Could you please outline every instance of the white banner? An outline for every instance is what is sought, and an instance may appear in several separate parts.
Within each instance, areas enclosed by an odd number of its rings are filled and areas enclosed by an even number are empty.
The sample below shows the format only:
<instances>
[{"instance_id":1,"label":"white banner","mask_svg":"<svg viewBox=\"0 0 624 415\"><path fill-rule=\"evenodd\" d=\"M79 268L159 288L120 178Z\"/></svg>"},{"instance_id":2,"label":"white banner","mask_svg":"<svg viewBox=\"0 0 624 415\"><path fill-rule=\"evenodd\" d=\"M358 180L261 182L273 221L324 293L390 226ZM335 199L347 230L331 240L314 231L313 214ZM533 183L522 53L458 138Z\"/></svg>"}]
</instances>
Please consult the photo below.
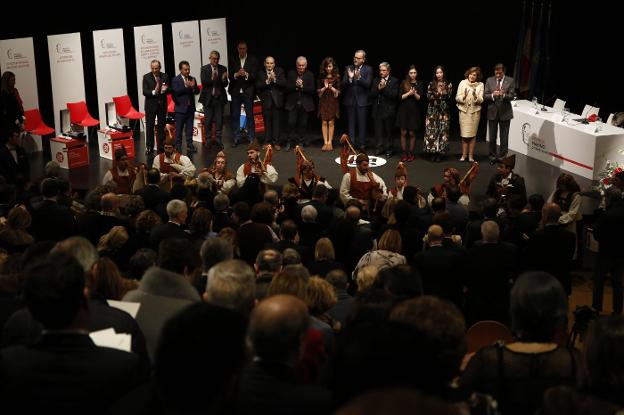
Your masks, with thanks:
<instances>
[{"instance_id":1,"label":"white banner","mask_svg":"<svg viewBox=\"0 0 624 415\"><path fill-rule=\"evenodd\" d=\"M202 52L202 60L203 64L209 64L209 55L212 50L217 50L220 54L220 64L228 67L228 52L226 26L226 18L219 18L213 19L202 20L200 23Z\"/></svg>"},{"instance_id":2,"label":"white banner","mask_svg":"<svg viewBox=\"0 0 624 415\"><path fill-rule=\"evenodd\" d=\"M57 134L61 133L62 129L69 130L70 126L69 121L69 115L67 111L67 102L85 101L85 94L83 65L80 33L69 33L71 34L51 35L47 37L48 44L52 90L55 126ZM63 115L64 121L60 120Z\"/></svg>"},{"instance_id":3,"label":"white banner","mask_svg":"<svg viewBox=\"0 0 624 415\"><path fill-rule=\"evenodd\" d=\"M31 109L39 107L38 96L34 50L32 37L14 39L0 40L0 67L2 72L7 71L14 72L16 79L16 86L23 101L23 106L25 110Z\"/></svg>"},{"instance_id":4,"label":"white banner","mask_svg":"<svg viewBox=\"0 0 624 415\"><path fill-rule=\"evenodd\" d=\"M139 111L144 111L144 100L142 86L143 75L150 72L150 62L155 59L159 60L161 64L161 70L165 70L164 51L162 32L162 25L157 25L134 27L135 54L136 60L137 81L138 93ZM172 80L175 75L169 74Z\"/></svg>"},{"instance_id":5,"label":"white banner","mask_svg":"<svg viewBox=\"0 0 624 415\"><path fill-rule=\"evenodd\" d=\"M188 21L184 22L172 22L172 31L175 66L177 70L180 61L185 60L189 62L191 71L190 75L196 78L198 83L201 83L200 71L202 66L200 40L199 27L198 21ZM198 104L199 95L195 95L196 108Z\"/></svg>"},{"instance_id":6,"label":"white banner","mask_svg":"<svg viewBox=\"0 0 624 415\"><path fill-rule=\"evenodd\" d=\"M112 97L127 95L127 89L124 46L123 29L111 29L105 30L93 31L93 35L96 75L100 127L103 128L108 124L114 124L116 120L116 114Z\"/></svg>"}]
</instances>

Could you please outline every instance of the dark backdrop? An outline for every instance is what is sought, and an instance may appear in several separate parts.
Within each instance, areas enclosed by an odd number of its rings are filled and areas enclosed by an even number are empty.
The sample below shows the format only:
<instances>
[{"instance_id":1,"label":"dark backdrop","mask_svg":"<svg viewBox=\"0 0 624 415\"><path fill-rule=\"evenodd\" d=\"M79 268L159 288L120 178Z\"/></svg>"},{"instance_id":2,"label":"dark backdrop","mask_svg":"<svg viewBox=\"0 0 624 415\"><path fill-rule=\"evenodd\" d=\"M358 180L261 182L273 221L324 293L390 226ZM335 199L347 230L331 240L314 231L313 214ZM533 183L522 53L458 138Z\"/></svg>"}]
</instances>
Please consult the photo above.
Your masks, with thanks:
<instances>
[{"instance_id":1,"label":"dark backdrop","mask_svg":"<svg viewBox=\"0 0 624 415\"><path fill-rule=\"evenodd\" d=\"M80 13L62 12L57 19L51 15L62 11L60 5L34 21L19 17L28 13L22 11L5 17L0 28L0 38L34 36L40 106L45 120L52 121L52 103L46 35L81 31L87 102L92 115L98 116L93 55L92 30L124 27L128 91L136 105L136 95L133 26L162 23L165 46L166 73L177 74L177 64L173 60L170 22L221 17L227 18L229 48L232 52L238 39L247 39L250 53L262 58L270 53L285 70L293 68L297 56L306 55L310 68L316 75L323 56L334 56L343 72L345 65L351 63L354 50L361 48L366 50L369 64L375 66L382 61L391 62L393 75L403 78L408 66L413 63L419 69L419 79L426 83L431 79L434 66L442 64L456 87L466 68L474 65L482 67L485 76L490 76L495 63L501 61L508 67L508 74L512 76L522 9L522 1L409 2L287 2L247 2L238 0L182 3L172 2L169 7L112 0L104 3L79 6ZM553 94L567 100L572 110L579 113L585 103L601 107L600 115L606 118L609 112L624 110L621 100L624 90L620 52L622 48L615 39L621 38L622 23L613 3L594 1L581 6L558 0L548 0L553 2L552 24L550 29L552 70L542 98L551 98ZM191 68L193 75L199 77L199 68ZM285 13L289 18L276 17Z\"/></svg>"}]
</instances>

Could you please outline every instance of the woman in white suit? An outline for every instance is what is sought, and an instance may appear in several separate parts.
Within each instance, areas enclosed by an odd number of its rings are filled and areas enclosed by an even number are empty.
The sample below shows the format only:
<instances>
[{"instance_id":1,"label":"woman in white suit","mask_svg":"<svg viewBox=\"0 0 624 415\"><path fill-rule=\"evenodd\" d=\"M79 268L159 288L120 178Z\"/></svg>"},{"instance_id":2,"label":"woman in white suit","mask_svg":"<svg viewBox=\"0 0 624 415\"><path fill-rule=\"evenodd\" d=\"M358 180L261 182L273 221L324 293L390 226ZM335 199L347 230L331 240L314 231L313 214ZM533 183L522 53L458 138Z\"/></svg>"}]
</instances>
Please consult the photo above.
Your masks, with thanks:
<instances>
[{"instance_id":1,"label":"woman in white suit","mask_svg":"<svg viewBox=\"0 0 624 415\"><path fill-rule=\"evenodd\" d=\"M457 106L459 110L459 118L462 147L462 155L459 161L465 161L467 156L470 162L474 162L474 148L480 119L481 109L481 105L483 101L484 85L481 81L481 71L479 67L471 67L465 73L466 79L461 81L457 90L456 98Z\"/></svg>"}]
</instances>

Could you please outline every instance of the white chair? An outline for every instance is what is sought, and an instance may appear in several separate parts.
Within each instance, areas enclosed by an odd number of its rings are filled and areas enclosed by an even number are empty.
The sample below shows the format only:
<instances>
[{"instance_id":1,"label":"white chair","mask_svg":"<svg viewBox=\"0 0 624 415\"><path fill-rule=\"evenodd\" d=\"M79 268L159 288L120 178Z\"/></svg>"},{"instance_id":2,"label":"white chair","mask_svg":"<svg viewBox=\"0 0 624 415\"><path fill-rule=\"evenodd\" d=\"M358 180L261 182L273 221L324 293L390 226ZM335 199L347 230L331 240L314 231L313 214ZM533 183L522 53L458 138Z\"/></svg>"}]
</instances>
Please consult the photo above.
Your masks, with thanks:
<instances>
[{"instance_id":1,"label":"white chair","mask_svg":"<svg viewBox=\"0 0 624 415\"><path fill-rule=\"evenodd\" d=\"M557 98L554 104L553 105L553 110L559 112L563 110L565 106L566 103L567 102L558 98Z\"/></svg>"},{"instance_id":2,"label":"white chair","mask_svg":"<svg viewBox=\"0 0 624 415\"><path fill-rule=\"evenodd\" d=\"M612 125L613 123L613 119L615 114L614 113L610 113L607 119L606 124L608 125Z\"/></svg>"},{"instance_id":3,"label":"white chair","mask_svg":"<svg viewBox=\"0 0 624 415\"><path fill-rule=\"evenodd\" d=\"M600 108L589 105L585 105L585 106L581 115L582 118L586 118L592 114L594 114L598 115Z\"/></svg>"}]
</instances>

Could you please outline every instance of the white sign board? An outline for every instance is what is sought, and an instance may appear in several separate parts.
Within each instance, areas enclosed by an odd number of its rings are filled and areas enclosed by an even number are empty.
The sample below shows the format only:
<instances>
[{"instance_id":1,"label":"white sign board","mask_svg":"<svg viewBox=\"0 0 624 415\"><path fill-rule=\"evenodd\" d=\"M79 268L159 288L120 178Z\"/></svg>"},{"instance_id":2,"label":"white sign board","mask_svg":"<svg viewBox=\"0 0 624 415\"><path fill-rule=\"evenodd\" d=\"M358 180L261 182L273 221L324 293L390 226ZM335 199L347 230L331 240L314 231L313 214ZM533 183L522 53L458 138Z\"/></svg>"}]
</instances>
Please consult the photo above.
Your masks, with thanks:
<instances>
[{"instance_id":1,"label":"white sign board","mask_svg":"<svg viewBox=\"0 0 624 415\"><path fill-rule=\"evenodd\" d=\"M16 78L16 86L22 99L24 110L39 108L35 59L32 36L27 38L23 38L0 40L0 67L2 72L9 71L14 73Z\"/></svg>"},{"instance_id":2,"label":"white sign board","mask_svg":"<svg viewBox=\"0 0 624 415\"><path fill-rule=\"evenodd\" d=\"M144 111L144 101L142 85L143 75L150 72L150 64L152 60L156 59L160 61L161 65L161 70L165 69L163 40L162 33L162 25L152 25L148 26L134 27L135 51L139 109L140 113ZM170 73L170 79L174 77Z\"/></svg>"},{"instance_id":3,"label":"white sign board","mask_svg":"<svg viewBox=\"0 0 624 415\"><path fill-rule=\"evenodd\" d=\"M107 118L109 124L113 124L116 120L112 97L127 95L127 86L124 47L123 29L111 29L105 30L93 31L93 35L96 75L100 128L105 128L107 124Z\"/></svg>"}]
</instances>

